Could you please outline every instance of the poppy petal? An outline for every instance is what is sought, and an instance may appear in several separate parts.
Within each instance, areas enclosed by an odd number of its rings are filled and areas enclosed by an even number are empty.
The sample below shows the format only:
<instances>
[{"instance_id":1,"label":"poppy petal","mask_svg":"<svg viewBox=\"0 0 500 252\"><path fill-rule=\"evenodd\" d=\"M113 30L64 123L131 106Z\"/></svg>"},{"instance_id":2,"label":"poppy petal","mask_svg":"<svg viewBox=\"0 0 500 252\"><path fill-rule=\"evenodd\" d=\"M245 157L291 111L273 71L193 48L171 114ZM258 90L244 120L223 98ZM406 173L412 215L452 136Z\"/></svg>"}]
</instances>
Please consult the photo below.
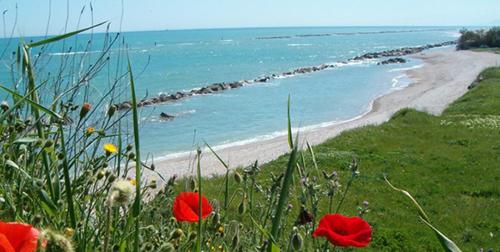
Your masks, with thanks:
<instances>
[{"instance_id":1,"label":"poppy petal","mask_svg":"<svg viewBox=\"0 0 500 252\"><path fill-rule=\"evenodd\" d=\"M5 235L0 233L0 251L5 252L15 252L15 250L14 249Z\"/></svg>"}]
</instances>

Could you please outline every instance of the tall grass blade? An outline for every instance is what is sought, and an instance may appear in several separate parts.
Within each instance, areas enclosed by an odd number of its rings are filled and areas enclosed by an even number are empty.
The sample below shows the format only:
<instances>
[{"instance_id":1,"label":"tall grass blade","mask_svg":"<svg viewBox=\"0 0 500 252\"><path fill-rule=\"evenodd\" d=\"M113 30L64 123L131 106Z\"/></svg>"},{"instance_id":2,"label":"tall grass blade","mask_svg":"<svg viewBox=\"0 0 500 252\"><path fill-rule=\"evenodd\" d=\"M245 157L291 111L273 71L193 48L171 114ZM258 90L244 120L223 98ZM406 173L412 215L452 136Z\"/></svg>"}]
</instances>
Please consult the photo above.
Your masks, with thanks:
<instances>
[{"instance_id":1,"label":"tall grass blade","mask_svg":"<svg viewBox=\"0 0 500 252\"><path fill-rule=\"evenodd\" d=\"M434 231L437 237L445 251L452 252L461 252L460 248L450 239L447 237L430 223L430 221L427 215L423 209L415 199L414 199L410 193L402 189L397 188L392 185L384 175L385 182L386 181L392 189L398 191L402 193L406 196L411 199L411 200L418 210L419 216L422 221L429 227Z\"/></svg>"},{"instance_id":2,"label":"tall grass blade","mask_svg":"<svg viewBox=\"0 0 500 252\"><path fill-rule=\"evenodd\" d=\"M289 191L292 183L293 177L293 172L295 168L298 158L298 147L297 143L293 143L291 128L290 111L290 99L288 99L288 135L290 147L292 147L292 149L283 180L277 207L275 215L272 224L271 235L273 238L277 238L280 228L282 215L287 205L289 195ZM268 244L268 251L273 251L274 243Z\"/></svg>"},{"instance_id":3,"label":"tall grass blade","mask_svg":"<svg viewBox=\"0 0 500 252\"><path fill-rule=\"evenodd\" d=\"M291 125L291 121L290 104L290 95L288 96L287 107L287 122L288 138L288 142L290 149L293 149L293 141Z\"/></svg>"},{"instance_id":4,"label":"tall grass blade","mask_svg":"<svg viewBox=\"0 0 500 252\"><path fill-rule=\"evenodd\" d=\"M137 108L137 99L135 91L135 86L133 74L130 59L127 55L129 79L130 77L130 85L132 101L133 126L135 149L136 154L135 157L136 161L135 168L136 190L136 195L134 203L133 211L133 215L135 219L135 229L134 234L135 240L134 247L134 251L139 252L140 232L140 223L139 216L141 209L141 167L140 149L139 134L139 126L138 124L139 120Z\"/></svg>"},{"instance_id":5,"label":"tall grass blade","mask_svg":"<svg viewBox=\"0 0 500 252\"><path fill-rule=\"evenodd\" d=\"M63 174L66 193L66 198L68 206L68 210L70 218L71 227L75 230L77 224L75 211L73 201L73 196L72 192L71 181L69 173L69 167L67 158L66 145L65 147L64 133L63 128L61 124L59 124L59 130L61 146L61 150L63 151L64 155L62 162Z\"/></svg>"},{"instance_id":6,"label":"tall grass blade","mask_svg":"<svg viewBox=\"0 0 500 252\"><path fill-rule=\"evenodd\" d=\"M48 44L67 38L94 28L102 25L108 22L106 21L105 21L98 24L85 28L75 31L60 35L52 37L39 41L27 44L26 46L29 48L37 47L43 45Z\"/></svg>"},{"instance_id":7,"label":"tall grass blade","mask_svg":"<svg viewBox=\"0 0 500 252\"><path fill-rule=\"evenodd\" d=\"M461 250L452 240L447 237L436 228L424 219L421 217L420 217L422 221L434 231L440 242L445 251L452 252L461 252Z\"/></svg>"},{"instance_id":8,"label":"tall grass blade","mask_svg":"<svg viewBox=\"0 0 500 252\"><path fill-rule=\"evenodd\" d=\"M6 87L1 84L0 83L0 88L4 90L9 93L16 98L22 100L20 101L25 101L31 105L33 107L57 119L62 119L62 117L58 114L55 112L32 100L25 96L23 96L18 93L17 92Z\"/></svg>"},{"instance_id":9,"label":"tall grass blade","mask_svg":"<svg viewBox=\"0 0 500 252\"><path fill-rule=\"evenodd\" d=\"M196 235L197 239L196 251L201 252L202 250L202 198L202 187L201 166L200 164L201 160L201 151L199 148L197 151L197 165L198 191L198 216L197 237Z\"/></svg>"},{"instance_id":10,"label":"tall grass blade","mask_svg":"<svg viewBox=\"0 0 500 252\"><path fill-rule=\"evenodd\" d=\"M205 144L209 149L216 157L222 165L226 168L225 179L225 183L224 202L224 210L227 210L228 205L229 193L229 167L215 151L209 144L205 142Z\"/></svg>"}]
</instances>

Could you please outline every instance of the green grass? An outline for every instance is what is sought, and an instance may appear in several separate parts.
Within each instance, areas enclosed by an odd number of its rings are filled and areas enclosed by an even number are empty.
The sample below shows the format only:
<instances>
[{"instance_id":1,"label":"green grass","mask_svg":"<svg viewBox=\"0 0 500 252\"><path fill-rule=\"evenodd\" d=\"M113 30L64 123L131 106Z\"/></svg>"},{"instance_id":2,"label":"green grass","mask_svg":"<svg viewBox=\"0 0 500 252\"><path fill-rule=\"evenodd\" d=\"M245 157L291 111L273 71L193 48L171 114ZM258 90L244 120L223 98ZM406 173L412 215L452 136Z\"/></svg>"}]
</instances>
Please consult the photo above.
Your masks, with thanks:
<instances>
[{"instance_id":1,"label":"green grass","mask_svg":"<svg viewBox=\"0 0 500 252\"><path fill-rule=\"evenodd\" d=\"M500 200L500 168L500 68L486 70L483 74L484 80L453 104L440 116L433 116L410 109L405 109L397 113L390 121L379 126L369 126L349 131L314 148L319 169L329 172L336 170L344 181L351 174L346 168L353 157L357 157L360 167L360 176L353 184L341 212L350 215L357 215L356 208L364 200L370 201L370 212L365 215L365 219L373 226L373 241L366 250L381 251L442 251L439 243L431 230L420 221L416 210L408 199L401 194L390 189L383 179L383 175L387 174L388 178L395 186L406 189L417 199L428 214L434 225L455 242L465 251L476 251L480 248L500 249ZM257 180L264 185L270 183L270 173L279 174L286 166L289 156L285 155L263 166ZM223 177L204 180L204 192L210 198L220 198L223 192ZM292 192L292 203L295 207L289 217L290 225L294 222L298 207L299 186L297 177ZM240 219L237 210L239 201L235 199L230 206L229 218ZM326 200L320 206L319 215L327 214ZM234 191L239 185L231 180L230 191ZM310 156L306 154L306 160L310 162ZM243 217L243 222L250 221Z\"/></svg>"},{"instance_id":2,"label":"green grass","mask_svg":"<svg viewBox=\"0 0 500 252\"><path fill-rule=\"evenodd\" d=\"M493 47L491 48L478 48L472 49L472 51L481 52L489 52L500 53L500 48L498 47Z\"/></svg>"}]
</instances>

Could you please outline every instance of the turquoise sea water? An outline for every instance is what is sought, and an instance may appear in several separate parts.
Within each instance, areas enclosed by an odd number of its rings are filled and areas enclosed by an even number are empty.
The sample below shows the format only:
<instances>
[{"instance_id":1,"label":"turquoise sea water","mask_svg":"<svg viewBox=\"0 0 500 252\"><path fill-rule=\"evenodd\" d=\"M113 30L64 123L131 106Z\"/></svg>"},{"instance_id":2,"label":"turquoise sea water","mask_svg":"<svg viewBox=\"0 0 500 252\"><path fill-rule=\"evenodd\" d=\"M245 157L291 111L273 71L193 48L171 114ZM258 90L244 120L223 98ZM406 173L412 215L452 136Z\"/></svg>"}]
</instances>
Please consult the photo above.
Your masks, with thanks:
<instances>
[{"instance_id":1,"label":"turquoise sea water","mask_svg":"<svg viewBox=\"0 0 500 252\"><path fill-rule=\"evenodd\" d=\"M456 39L459 27L337 27L333 28L275 28L184 30L170 31L130 32L121 34L128 45L128 51L137 77L136 82L139 97L155 96L162 92L168 93L200 87L217 82L251 79L264 75L277 74L297 68L341 61L366 53L442 42ZM161 104L140 109L141 142L144 150L152 153L157 157L193 150L193 143L202 145L204 140L214 146L236 144L275 136L283 133L286 127L286 97L291 96L293 124L298 127L314 127L331 122L346 120L367 112L372 99L406 85L410 82L404 74L404 69L421 65L420 61L408 58L409 62L405 64L379 66L375 64L382 60L357 62L332 69L271 81L267 83L251 85L214 94L196 96L173 103ZM79 42L67 42L64 52L58 45L49 49L54 61L46 65L44 71L59 67L57 58L66 55L76 55L84 50L84 41L88 40L90 35L79 35ZM13 58L7 53L0 62L0 81L9 83L9 61ZM99 101L99 90L105 88L107 75L95 77L91 84L96 91L89 99ZM104 39L104 34L93 34L94 44L88 55L99 54L98 42ZM158 116L162 112L177 116L173 121L161 121ZM8 39L0 39L0 48L7 48ZM73 49L68 52L68 46L74 45Z\"/></svg>"}]
</instances>

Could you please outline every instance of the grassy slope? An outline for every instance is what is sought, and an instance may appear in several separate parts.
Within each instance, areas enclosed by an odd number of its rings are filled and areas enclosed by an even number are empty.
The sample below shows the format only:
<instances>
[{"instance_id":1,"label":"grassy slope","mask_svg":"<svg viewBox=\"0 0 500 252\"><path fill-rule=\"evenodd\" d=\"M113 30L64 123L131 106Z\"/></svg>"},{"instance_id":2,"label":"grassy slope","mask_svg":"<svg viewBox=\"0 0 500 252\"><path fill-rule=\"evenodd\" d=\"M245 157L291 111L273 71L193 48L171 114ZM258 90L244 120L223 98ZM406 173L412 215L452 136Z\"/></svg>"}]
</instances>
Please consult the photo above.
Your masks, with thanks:
<instances>
[{"instance_id":1,"label":"grassy slope","mask_svg":"<svg viewBox=\"0 0 500 252\"><path fill-rule=\"evenodd\" d=\"M359 160L361 173L359 179L355 181L341 212L350 215L356 215L356 207L365 199L369 201L371 210L365 217L374 228L373 241L367 250L398 251L402 250L421 251L440 251L440 247L431 230L418 220L417 213L413 206L406 197L399 193L391 190L383 180L383 174L387 174L392 183L396 186L408 190L421 204L430 216L433 223L452 239L465 251L476 251L481 247L499 249L500 239L499 235L500 227L500 191L498 183L500 177L500 68L487 70L483 74L486 79L449 107L442 116L433 116L409 109L400 111L390 121L379 126L371 126L349 131L314 148L316 153L320 169L330 171L335 170L340 172L340 176L345 178L350 175L346 168L354 155ZM260 178L262 183L269 183L269 171L277 174L283 171L288 159L286 155L263 166ZM208 197L222 199L222 178L212 178L204 181L204 190ZM321 215L326 212L324 204L320 210ZM237 208L238 200L231 207ZM233 181L230 188L236 188ZM295 217L290 217L292 223Z\"/></svg>"}]
</instances>

